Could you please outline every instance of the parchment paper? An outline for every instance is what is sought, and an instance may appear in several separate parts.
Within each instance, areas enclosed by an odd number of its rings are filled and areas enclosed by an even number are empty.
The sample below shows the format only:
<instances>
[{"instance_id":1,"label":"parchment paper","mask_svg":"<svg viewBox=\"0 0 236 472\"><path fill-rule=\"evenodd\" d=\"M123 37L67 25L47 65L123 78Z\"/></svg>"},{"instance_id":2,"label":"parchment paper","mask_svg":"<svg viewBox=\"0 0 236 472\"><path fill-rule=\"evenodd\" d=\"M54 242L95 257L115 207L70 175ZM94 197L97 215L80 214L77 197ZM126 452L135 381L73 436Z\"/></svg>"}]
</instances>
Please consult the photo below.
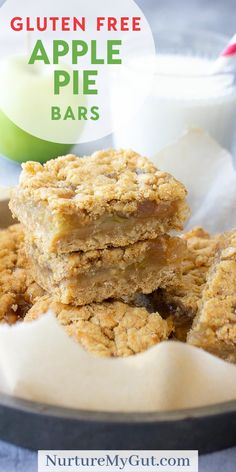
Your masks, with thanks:
<instances>
[{"instance_id":1,"label":"parchment paper","mask_svg":"<svg viewBox=\"0 0 236 472\"><path fill-rule=\"evenodd\" d=\"M50 313L31 323L0 327L0 391L23 398L62 406L105 411L160 411L208 405L229 400L236 399L236 366L227 363L197 348L173 341L164 342L141 354L127 358L119 359L98 358L88 353L68 337L53 315ZM193 210L193 214L187 226L202 225L212 231L220 231L236 227L236 173L233 168L231 156L217 145L207 134L199 130L191 130L175 144L160 152L156 157L156 162L160 168L170 171L178 178L183 181L189 190L189 201ZM3 205L0 210L3 218Z\"/></svg>"}]
</instances>

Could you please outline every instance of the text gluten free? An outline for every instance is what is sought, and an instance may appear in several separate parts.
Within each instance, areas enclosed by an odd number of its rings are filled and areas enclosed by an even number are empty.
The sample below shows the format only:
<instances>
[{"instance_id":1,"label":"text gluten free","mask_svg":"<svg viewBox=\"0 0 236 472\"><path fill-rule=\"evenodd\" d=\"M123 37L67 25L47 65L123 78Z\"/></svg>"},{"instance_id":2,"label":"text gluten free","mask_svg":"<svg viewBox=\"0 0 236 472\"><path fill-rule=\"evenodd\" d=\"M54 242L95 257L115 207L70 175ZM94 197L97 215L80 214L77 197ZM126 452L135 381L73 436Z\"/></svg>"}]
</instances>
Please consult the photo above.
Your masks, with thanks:
<instances>
[{"instance_id":1,"label":"text gluten free","mask_svg":"<svg viewBox=\"0 0 236 472\"><path fill-rule=\"evenodd\" d=\"M56 16L46 17L35 17L37 18L15 16L11 19L10 24L11 29L17 32L24 31L28 32L33 31L38 31L42 32L49 31L67 32L72 31L81 31L85 32L87 28L87 17L60 17ZM112 32L141 31L141 17L96 17L96 25L92 25L96 32L105 31Z\"/></svg>"}]
</instances>

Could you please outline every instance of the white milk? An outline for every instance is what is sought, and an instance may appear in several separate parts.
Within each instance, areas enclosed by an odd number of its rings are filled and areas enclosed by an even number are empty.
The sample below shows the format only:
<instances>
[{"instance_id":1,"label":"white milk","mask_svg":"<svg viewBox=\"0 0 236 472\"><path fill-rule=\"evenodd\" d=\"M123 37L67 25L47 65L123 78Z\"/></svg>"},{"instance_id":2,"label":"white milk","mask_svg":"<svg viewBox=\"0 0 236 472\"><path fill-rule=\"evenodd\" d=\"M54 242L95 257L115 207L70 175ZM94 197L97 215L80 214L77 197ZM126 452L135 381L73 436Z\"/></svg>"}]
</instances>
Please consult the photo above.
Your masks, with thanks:
<instances>
[{"instance_id":1,"label":"white milk","mask_svg":"<svg viewBox=\"0 0 236 472\"><path fill-rule=\"evenodd\" d=\"M121 128L116 129L115 136L115 147L121 147L130 148L154 158L157 151L177 139L188 127L199 127L205 129L224 147L231 149L236 133L236 88L234 82L234 75L230 73L214 76L210 74L213 62L204 58L190 56L172 55L158 55L156 59L152 89L142 106L132 119ZM148 59L144 59L141 69L147 71L154 65L149 63ZM135 69L138 73L139 66L133 67L133 76Z\"/></svg>"}]
</instances>

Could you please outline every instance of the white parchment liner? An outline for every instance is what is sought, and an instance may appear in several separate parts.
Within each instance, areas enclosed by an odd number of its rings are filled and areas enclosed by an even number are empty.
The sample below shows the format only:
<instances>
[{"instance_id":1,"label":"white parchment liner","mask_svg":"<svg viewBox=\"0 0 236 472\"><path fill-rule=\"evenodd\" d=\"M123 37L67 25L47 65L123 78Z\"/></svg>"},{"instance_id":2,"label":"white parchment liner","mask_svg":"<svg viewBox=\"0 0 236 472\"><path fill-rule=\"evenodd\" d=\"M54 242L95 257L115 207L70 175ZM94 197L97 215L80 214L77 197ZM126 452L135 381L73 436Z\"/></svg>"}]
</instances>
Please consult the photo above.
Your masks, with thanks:
<instances>
[{"instance_id":1,"label":"white parchment liner","mask_svg":"<svg viewBox=\"0 0 236 472\"><path fill-rule=\"evenodd\" d=\"M208 405L229 400L236 399L236 366L227 363L199 349L180 343L171 341L162 343L141 354L127 358L117 359L98 358L88 353L68 337L53 315L49 314L34 322L10 327L2 325L0 329L0 391L23 398L62 406L103 411L160 411ZM193 213L188 228L194 225L202 225L210 231L222 231L236 227L236 173L233 168L231 156L217 145L210 137L200 130L191 130L175 144L160 152L155 161L160 168L171 172L189 188L189 200Z\"/></svg>"}]
</instances>

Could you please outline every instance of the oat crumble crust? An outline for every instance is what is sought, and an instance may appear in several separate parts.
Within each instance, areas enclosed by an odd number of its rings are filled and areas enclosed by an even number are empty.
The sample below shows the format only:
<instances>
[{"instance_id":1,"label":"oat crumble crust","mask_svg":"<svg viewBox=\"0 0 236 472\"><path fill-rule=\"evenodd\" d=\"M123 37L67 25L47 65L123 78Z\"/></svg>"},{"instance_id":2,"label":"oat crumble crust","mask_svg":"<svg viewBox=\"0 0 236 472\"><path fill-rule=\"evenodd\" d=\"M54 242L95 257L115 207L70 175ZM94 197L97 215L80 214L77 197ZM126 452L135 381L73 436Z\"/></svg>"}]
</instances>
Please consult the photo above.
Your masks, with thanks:
<instances>
[{"instance_id":1,"label":"oat crumble crust","mask_svg":"<svg viewBox=\"0 0 236 472\"><path fill-rule=\"evenodd\" d=\"M192 330L190 332L187 340L189 343L202 348L231 362L236 362L236 232L235 230L225 235L222 239L219 250L209 272L206 285L203 291L202 298L197 315L194 321Z\"/></svg>"},{"instance_id":2,"label":"oat crumble crust","mask_svg":"<svg viewBox=\"0 0 236 472\"><path fill-rule=\"evenodd\" d=\"M40 297L45 293L44 290L35 283L28 269L28 263L23 249L24 235L21 225L13 225L8 228L0 231L0 322L6 322L11 324L22 318L38 297Z\"/></svg>"},{"instance_id":3,"label":"oat crumble crust","mask_svg":"<svg viewBox=\"0 0 236 472\"><path fill-rule=\"evenodd\" d=\"M75 307L55 302L52 298L45 296L38 300L25 317L24 321L27 322L37 319L44 313L51 309L59 321L65 328L68 335L81 344L84 349L98 356L113 357L124 357L139 353L162 341L168 339L172 329L172 325L160 317L158 313L149 314L145 308L136 307L132 307L120 301L111 301L98 304L94 303L83 307Z\"/></svg>"},{"instance_id":4,"label":"oat crumble crust","mask_svg":"<svg viewBox=\"0 0 236 472\"><path fill-rule=\"evenodd\" d=\"M99 214L104 213L107 206L115 206L117 210L123 210L124 205L127 212L135 211L137 202L149 199L155 201L173 201L179 199L185 199L186 193L184 186L174 179L171 175L157 170L155 166L146 158L132 151L122 151L109 150L105 151L99 151L88 157L80 158L74 155L62 156L43 165L35 162L28 162L22 165L23 169L20 179L20 189L37 201L45 200L53 211L65 213L70 213L79 209L85 212Z\"/></svg>"},{"instance_id":5,"label":"oat crumble crust","mask_svg":"<svg viewBox=\"0 0 236 472\"><path fill-rule=\"evenodd\" d=\"M165 318L169 316L173 319L176 328L175 333L176 338L182 341L186 340L187 333L191 327L193 319L197 312L209 269L213 261L218 247L222 238L221 235L210 236L203 228L198 227L182 235L182 239L187 242L187 250L182 265L182 275L181 284L176 278L176 284L164 289L160 289L152 295L154 306Z\"/></svg>"}]
</instances>

